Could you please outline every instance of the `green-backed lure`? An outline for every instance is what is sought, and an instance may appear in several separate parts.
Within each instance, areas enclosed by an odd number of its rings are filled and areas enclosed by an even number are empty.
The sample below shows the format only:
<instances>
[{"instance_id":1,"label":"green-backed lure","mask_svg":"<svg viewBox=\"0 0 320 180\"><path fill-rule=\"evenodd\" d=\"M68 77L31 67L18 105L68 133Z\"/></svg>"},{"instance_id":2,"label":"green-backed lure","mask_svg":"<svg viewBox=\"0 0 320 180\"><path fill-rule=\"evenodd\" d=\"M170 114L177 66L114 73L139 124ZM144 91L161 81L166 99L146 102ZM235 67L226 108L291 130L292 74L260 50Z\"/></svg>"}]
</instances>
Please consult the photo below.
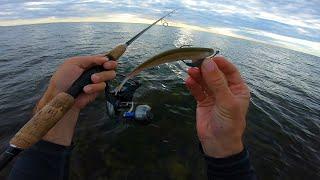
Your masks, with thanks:
<instances>
[{"instance_id":1,"label":"green-backed lure","mask_svg":"<svg viewBox=\"0 0 320 180\"><path fill-rule=\"evenodd\" d=\"M123 86L127 81L135 76L145 69L148 68L154 67L165 63L173 62L182 60L183 61L189 66L200 66L203 61L206 57L208 57L216 55L219 51L214 52L214 50L210 48L194 47L187 47L185 48L179 48L173 49L166 51L154 56L147 60L143 63L136 67L133 71L129 73L121 83L120 85L116 87L115 92L116 94L121 90ZM193 63L188 63L183 60L191 60L192 62Z\"/></svg>"}]
</instances>

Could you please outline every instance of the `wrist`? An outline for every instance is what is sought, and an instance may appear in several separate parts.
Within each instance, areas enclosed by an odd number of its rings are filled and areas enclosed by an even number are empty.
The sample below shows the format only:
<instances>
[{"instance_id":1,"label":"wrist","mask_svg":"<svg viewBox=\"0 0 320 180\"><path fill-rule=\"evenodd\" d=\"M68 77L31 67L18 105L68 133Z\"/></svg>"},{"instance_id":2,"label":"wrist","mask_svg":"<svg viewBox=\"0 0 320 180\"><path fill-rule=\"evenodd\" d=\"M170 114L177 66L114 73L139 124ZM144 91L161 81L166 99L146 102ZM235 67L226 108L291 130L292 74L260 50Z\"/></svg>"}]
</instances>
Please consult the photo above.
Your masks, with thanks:
<instances>
[{"instance_id":1,"label":"wrist","mask_svg":"<svg viewBox=\"0 0 320 180\"><path fill-rule=\"evenodd\" d=\"M36 105L33 110L33 114L37 113L40 110L47 104L58 94L61 92L50 86L49 86L47 90L46 90L44 94L41 98ZM75 110L80 111L81 109L76 106L73 106L72 109Z\"/></svg>"},{"instance_id":2,"label":"wrist","mask_svg":"<svg viewBox=\"0 0 320 180\"><path fill-rule=\"evenodd\" d=\"M217 143L213 143L214 141L212 140L210 141L202 141L201 144L203 151L206 155L211 157L218 158L223 158L231 156L239 153L243 151L244 147L242 142L241 140L239 141L227 144L221 143L222 144Z\"/></svg>"},{"instance_id":3,"label":"wrist","mask_svg":"<svg viewBox=\"0 0 320 180\"><path fill-rule=\"evenodd\" d=\"M33 112L34 114L38 112L40 110L54 98L58 93L58 92L54 90L55 89L49 86L43 95L38 102L33 110Z\"/></svg>"},{"instance_id":4,"label":"wrist","mask_svg":"<svg viewBox=\"0 0 320 180\"><path fill-rule=\"evenodd\" d=\"M59 120L55 126L48 131L48 132L42 139L46 141L65 146L70 146L70 145L72 141L74 132L80 111L78 108L72 107L64 116L61 120Z\"/></svg>"}]
</instances>

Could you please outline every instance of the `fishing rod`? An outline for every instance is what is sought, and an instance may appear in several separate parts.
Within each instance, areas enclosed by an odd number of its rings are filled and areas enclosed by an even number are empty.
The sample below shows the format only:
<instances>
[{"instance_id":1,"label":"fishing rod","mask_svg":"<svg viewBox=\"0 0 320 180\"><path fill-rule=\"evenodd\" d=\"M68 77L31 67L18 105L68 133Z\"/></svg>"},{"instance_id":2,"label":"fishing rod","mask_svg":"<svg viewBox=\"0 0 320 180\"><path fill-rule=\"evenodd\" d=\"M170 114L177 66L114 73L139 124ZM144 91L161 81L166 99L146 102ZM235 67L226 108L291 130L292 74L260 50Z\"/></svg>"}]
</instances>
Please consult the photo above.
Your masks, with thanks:
<instances>
[{"instance_id":1,"label":"fishing rod","mask_svg":"<svg viewBox=\"0 0 320 180\"><path fill-rule=\"evenodd\" d=\"M67 92L62 92L57 95L46 105L31 118L14 136L10 141L9 145L6 149L0 156L0 171L17 155L22 151L30 147L42 139L43 136L58 122L73 105L75 101L79 94L83 91L83 87L87 85L92 83L91 79L91 75L95 73L101 72L105 70L102 66L96 66L87 70L75 81L71 87ZM173 10L162 17L144 29L132 38L125 43L118 45L110 51L104 55L110 60L114 61L120 58L126 50L129 45L138 38L145 32L157 23L177 10Z\"/></svg>"}]
</instances>

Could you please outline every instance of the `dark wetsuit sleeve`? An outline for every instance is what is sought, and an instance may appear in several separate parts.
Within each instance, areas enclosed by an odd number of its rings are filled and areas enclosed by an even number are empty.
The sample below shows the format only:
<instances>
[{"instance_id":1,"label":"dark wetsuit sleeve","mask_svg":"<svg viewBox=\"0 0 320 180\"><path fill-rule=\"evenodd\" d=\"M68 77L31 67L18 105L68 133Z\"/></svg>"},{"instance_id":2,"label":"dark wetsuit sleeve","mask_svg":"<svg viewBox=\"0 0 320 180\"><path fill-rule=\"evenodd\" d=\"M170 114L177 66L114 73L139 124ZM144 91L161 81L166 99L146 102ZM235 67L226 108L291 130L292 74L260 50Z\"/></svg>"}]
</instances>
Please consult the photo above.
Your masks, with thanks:
<instances>
[{"instance_id":1,"label":"dark wetsuit sleeve","mask_svg":"<svg viewBox=\"0 0 320 180\"><path fill-rule=\"evenodd\" d=\"M41 141L36 144L30 148L21 153L18 157L14 164L9 176L8 180L63 180L68 179L69 165L69 159L71 152L72 148L52 143L45 141Z\"/></svg>"},{"instance_id":2,"label":"dark wetsuit sleeve","mask_svg":"<svg viewBox=\"0 0 320 180\"><path fill-rule=\"evenodd\" d=\"M243 151L238 154L234 155L224 158L215 158L204 155L207 166L207 175L209 180L256 180L257 178L254 170L250 162L249 158L249 154L246 148Z\"/></svg>"}]
</instances>

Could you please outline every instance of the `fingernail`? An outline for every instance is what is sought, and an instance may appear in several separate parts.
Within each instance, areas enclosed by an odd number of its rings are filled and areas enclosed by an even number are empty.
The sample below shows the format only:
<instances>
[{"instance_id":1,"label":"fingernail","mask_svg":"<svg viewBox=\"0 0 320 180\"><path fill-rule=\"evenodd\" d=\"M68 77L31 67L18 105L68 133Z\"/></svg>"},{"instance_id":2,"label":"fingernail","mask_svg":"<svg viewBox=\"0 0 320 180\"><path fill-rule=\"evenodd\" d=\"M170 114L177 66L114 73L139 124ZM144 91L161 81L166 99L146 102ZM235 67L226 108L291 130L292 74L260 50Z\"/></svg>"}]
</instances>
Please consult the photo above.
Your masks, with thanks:
<instances>
[{"instance_id":1,"label":"fingernail","mask_svg":"<svg viewBox=\"0 0 320 180\"><path fill-rule=\"evenodd\" d=\"M213 60L209 59L205 59L205 62L204 60L203 64L205 71L210 72L215 70L215 66Z\"/></svg>"},{"instance_id":2,"label":"fingernail","mask_svg":"<svg viewBox=\"0 0 320 180\"><path fill-rule=\"evenodd\" d=\"M105 64L103 65L105 69L109 69L111 65L110 64L109 62L105 62L107 63L103 63Z\"/></svg>"},{"instance_id":3,"label":"fingernail","mask_svg":"<svg viewBox=\"0 0 320 180\"><path fill-rule=\"evenodd\" d=\"M106 61L109 61L109 58L107 57L105 57Z\"/></svg>"},{"instance_id":4,"label":"fingernail","mask_svg":"<svg viewBox=\"0 0 320 180\"><path fill-rule=\"evenodd\" d=\"M188 68L187 72L190 73L197 71L198 71L199 68L197 67L192 67Z\"/></svg>"},{"instance_id":5,"label":"fingernail","mask_svg":"<svg viewBox=\"0 0 320 180\"><path fill-rule=\"evenodd\" d=\"M95 74L92 75L92 80L95 81L99 81L100 77Z\"/></svg>"},{"instance_id":6,"label":"fingernail","mask_svg":"<svg viewBox=\"0 0 320 180\"><path fill-rule=\"evenodd\" d=\"M193 83L193 79L189 77L185 80L186 85L189 85Z\"/></svg>"},{"instance_id":7,"label":"fingernail","mask_svg":"<svg viewBox=\"0 0 320 180\"><path fill-rule=\"evenodd\" d=\"M84 89L85 92L89 92L93 89L89 86L85 86Z\"/></svg>"}]
</instances>

